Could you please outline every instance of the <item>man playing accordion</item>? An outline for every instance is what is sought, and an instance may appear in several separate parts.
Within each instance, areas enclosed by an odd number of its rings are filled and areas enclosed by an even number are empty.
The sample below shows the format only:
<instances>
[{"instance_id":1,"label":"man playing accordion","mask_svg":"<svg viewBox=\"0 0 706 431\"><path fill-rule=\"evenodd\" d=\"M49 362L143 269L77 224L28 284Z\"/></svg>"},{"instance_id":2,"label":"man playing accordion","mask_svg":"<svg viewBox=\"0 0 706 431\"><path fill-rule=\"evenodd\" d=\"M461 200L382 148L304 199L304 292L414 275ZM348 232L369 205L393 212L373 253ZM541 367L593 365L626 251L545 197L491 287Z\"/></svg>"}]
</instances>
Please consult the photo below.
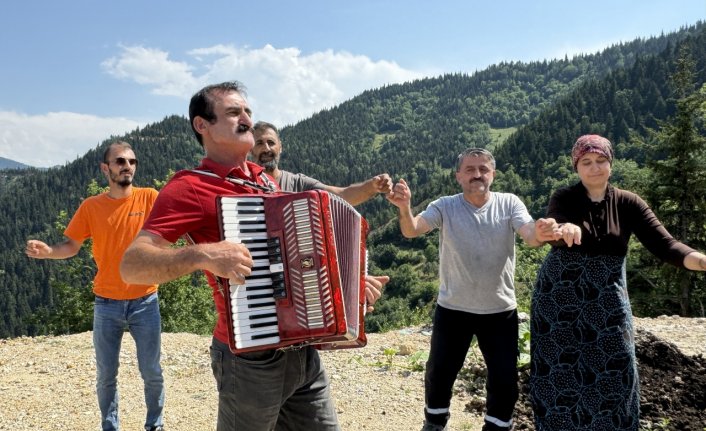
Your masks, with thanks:
<instances>
[{"instance_id":1,"label":"man playing accordion","mask_svg":"<svg viewBox=\"0 0 706 431\"><path fill-rule=\"evenodd\" d=\"M253 269L253 258L245 245L221 239L216 204L217 196L226 195L268 193L280 189L260 166L246 160L254 144L251 114L242 85L237 82L225 82L203 88L192 97L189 109L190 122L197 139L205 151L205 156L197 170L210 173L206 175L192 171L179 171L161 191L150 216L139 235L125 253L121 266L121 275L129 283L162 283L199 270L204 270L212 288L218 318L210 348L213 372L217 382L219 397L217 430L271 430L276 426L288 429L340 430L326 375L315 348L265 350L236 355L230 351L226 315L230 312L219 289L218 279L226 279L242 285ZM172 248L172 244L184 235L194 244L186 247ZM380 296L379 285L368 292L370 305Z\"/></svg>"}]
</instances>

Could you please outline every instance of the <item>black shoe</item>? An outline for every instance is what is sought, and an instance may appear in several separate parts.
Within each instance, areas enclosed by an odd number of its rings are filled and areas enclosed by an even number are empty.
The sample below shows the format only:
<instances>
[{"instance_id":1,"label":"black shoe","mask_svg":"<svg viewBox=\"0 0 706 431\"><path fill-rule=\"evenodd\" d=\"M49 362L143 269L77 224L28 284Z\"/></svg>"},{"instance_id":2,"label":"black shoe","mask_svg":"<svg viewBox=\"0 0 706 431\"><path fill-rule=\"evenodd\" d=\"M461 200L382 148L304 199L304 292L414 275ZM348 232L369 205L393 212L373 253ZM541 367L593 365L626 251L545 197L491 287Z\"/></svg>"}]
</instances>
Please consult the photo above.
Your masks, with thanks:
<instances>
[{"instance_id":1,"label":"black shoe","mask_svg":"<svg viewBox=\"0 0 706 431\"><path fill-rule=\"evenodd\" d=\"M514 424L509 427L502 427L489 422L485 421L481 431L510 431L514 430Z\"/></svg>"},{"instance_id":2,"label":"black shoe","mask_svg":"<svg viewBox=\"0 0 706 431\"><path fill-rule=\"evenodd\" d=\"M154 427L146 428L146 431L164 431L164 427L162 426L156 426Z\"/></svg>"},{"instance_id":3,"label":"black shoe","mask_svg":"<svg viewBox=\"0 0 706 431\"><path fill-rule=\"evenodd\" d=\"M429 422L425 422L423 427L421 431L446 431L449 429L444 425L434 424Z\"/></svg>"}]
</instances>

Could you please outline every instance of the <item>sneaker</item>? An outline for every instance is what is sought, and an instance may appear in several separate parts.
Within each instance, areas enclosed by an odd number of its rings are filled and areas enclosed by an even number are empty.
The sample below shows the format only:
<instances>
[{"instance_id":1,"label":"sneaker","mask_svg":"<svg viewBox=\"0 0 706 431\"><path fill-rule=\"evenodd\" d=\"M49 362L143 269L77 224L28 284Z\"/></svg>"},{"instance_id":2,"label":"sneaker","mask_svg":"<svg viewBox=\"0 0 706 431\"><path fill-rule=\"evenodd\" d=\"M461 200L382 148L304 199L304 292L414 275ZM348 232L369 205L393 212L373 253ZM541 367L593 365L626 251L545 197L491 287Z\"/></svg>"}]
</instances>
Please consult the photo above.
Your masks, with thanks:
<instances>
[{"instance_id":1,"label":"sneaker","mask_svg":"<svg viewBox=\"0 0 706 431\"><path fill-rule=\"evenodd\" d=\"M425 422L421 431L448 431L448 427L445 425L434 424L429 422Z\"/></svg>"},{"instance_id":2,"label":"sneaker","mask_svg":"<svg viewBox=\"0 0 706 431\"><path fill-rule=\"evenodd\" d=\"M163 426L156 426L154 427L146 428L146 431L164 431L164 430Z\"/></svg>"}]
</instances>

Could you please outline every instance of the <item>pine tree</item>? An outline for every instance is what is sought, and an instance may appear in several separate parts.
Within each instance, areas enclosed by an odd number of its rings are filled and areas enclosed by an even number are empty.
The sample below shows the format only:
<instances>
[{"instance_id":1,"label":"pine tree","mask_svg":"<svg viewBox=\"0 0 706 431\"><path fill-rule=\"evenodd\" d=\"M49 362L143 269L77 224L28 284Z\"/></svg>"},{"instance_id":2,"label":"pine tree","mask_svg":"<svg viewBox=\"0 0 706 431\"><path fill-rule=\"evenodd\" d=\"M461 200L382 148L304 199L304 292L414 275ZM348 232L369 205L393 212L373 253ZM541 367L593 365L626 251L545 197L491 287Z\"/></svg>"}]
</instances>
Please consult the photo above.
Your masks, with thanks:
<instances>
[{"instance_id":1,"label":"pine tree","mask_svg":"<svg viewBox=\"0 0 706 431\"><path fill-rule=\"evenodd\" d=\"M655 135L658 143L657 151L664 155L664 159L651 163L655 174L652 183L651 201L662 222L675 237L697 249L703 249L706 244L704 229L706 225L706 140L704 136L706 85L699 91L695 91L695 62L686 44L680 49L675 72L672 77L673 91L676 109L675 115L663 124L661 131ZM681 315L688 317L691 313L691 296L697 275L688 271L669 271L675 276L671 278L679 287L679 299Z\"/></svg>"}]
</instances>

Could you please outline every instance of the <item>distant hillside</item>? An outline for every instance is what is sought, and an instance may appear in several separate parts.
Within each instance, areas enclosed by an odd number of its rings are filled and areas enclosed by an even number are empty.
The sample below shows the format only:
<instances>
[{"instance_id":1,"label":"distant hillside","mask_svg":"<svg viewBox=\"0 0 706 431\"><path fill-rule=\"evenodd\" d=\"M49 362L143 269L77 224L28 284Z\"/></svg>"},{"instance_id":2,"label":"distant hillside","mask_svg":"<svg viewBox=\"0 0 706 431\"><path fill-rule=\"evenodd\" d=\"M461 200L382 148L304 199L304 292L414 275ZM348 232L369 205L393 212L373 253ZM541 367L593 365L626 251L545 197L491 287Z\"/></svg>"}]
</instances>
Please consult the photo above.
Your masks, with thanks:
<instances>
[{"instance_id":1,"label":"distant hillside","mask_svg":"<svg viewBox=\"0 0 706 431\"><path fill-rule=\"evenodd\" d=\"M41 171L33 168L20 171L18 175L0 176L0 273L0 312L0 338L26 334L42 334L45 327L41 320L31 318L34 311L46 306L51 308L54 294L52 283L63 281L63 271L72 261L52 261L30 260L23 254L25 241L30 238L53 242L62 240L62 232L56 230L55 225L62 210L66 216L71 217L83 198L87 195L87 186L93 180L105 186L105 180L99 169L100 158L104 148L110 142L107 140L83 156L64 166ZM169 171L194 166L203 156L202 149L193 137L188 121L179 116L170 116L160 122L120 137L132 144L140 159L140 164L134 184L141 186L154 186L154 180L163 180ZM93 278L92 267L86 267L81 280L72 280L71 283L86 283Z\"/></svg>"},{"instance_id":2,"label":"distant hillside","mask_svg":"<svg viewBox=\"0 0 706 431\"><path fill-rule=\"evenodd\" d=\"M7 169L26 169L31 167L31 166L12 160L6 158L0 157L0 170Z\"/></svg>"},{"instance_id":3,"label":"distant hillside","mask_svg":"<svg viewBox=\"0 0 706 431\"><path fill-rule=\"evenodd\" d=\"M667 93L666 79L673 68L676 47L682 43L703 43L704 23L671 33L612 46L601 53L527 63L502 63L473 74L451 74L370 90L348 101L281 130L285 148L282 164L286 170L302 172L330 184L346 185L386 171L396 178L404 178L412 185L414 204L420 207L439 195L458 192L450 169L458 153L468 146L486 147L494 143L501 167L496 190L515 190L536 209L541 209L540 201L546 190L535 185L537 169L550 177L558 173L543 170L549 156L556 158L587 124L594 129L605 128L604 110L614 110L612 130L619 131L617 143L624 143L629 133L648 133L630 121L663 121L674 106ZM52 307L54 296L53 283L60 281L67 261L31 261L23 255L24 244L28 237L54 241L62 238L54 226L61 211L69 218L86 195L86 187L92 179L105 184L97 166L106 141L69 164L44 171L28 169L21 175L0 181L0 314L0 338L44 333L48 328L32 314L41 307ZM407 303L412 307L433 301L435 241L434 235L412 241L402 240L395 223L396 211L380 196L360 207L371 226L370 246L373 270L383 270L395 276L386 289L387 299L370 318L371 326L385 327L396 320L385 314L385 307ZM120 138L132 143L141 161L135 183L146 187L165 177L169 171L194 166L203 154L185 118L173 115ZM497 129L518 129L508 140L512 152L493 141ZM586 97L592 89L599 94L618 95L620 104L598 103L598 97ZM614 124L628 101L633 117ZM697 45L693 51L698 56L702 76L706 54ZM538 131L556 133L558 137L548 141L536 139ZM84 280L72 281L86 283L91 277L90 267L85 269ZM397 246L409 249L399 254ZM649 81L654 85L640 86Z\"/></svg>"},{"instance_id":4,"label":"distant hillside","mask_svg":"<svg viewBox=\"0 0 706 431\"><path fill-rule=\"evenodd\" d=\"M672 57L674 46L681 40L704 32L705 25L700 23L674 33L612 46L599 53L549 61L500 63L473 74L450 74L367 91L349 101L282 130L281 134L286 147L282 162L285 169L304 173L332 184L343 185L362 180L376 173L387 172L396 177L404 177L415 192L415 202L422 204L436 196L455 192L456 184L448 170L454 164L456 155L468 147L486 147L493 144L492 130L529 125L539 117L553 112L553 105L587 83L599 81L610 74L631 69L635 63L660 55ZM377 226L396 213L383 199L364 205L365 211ZM536 143L540 147L523 153L503 153L502 166L533 157L534 153L543 154L542 143ZM591 114L592 107L583 105L570 115L576 118ZM551 125L552 130L562 128L562 124ZM664 117L665 111L654 113Z\"/></svg>"}]
</instances>

